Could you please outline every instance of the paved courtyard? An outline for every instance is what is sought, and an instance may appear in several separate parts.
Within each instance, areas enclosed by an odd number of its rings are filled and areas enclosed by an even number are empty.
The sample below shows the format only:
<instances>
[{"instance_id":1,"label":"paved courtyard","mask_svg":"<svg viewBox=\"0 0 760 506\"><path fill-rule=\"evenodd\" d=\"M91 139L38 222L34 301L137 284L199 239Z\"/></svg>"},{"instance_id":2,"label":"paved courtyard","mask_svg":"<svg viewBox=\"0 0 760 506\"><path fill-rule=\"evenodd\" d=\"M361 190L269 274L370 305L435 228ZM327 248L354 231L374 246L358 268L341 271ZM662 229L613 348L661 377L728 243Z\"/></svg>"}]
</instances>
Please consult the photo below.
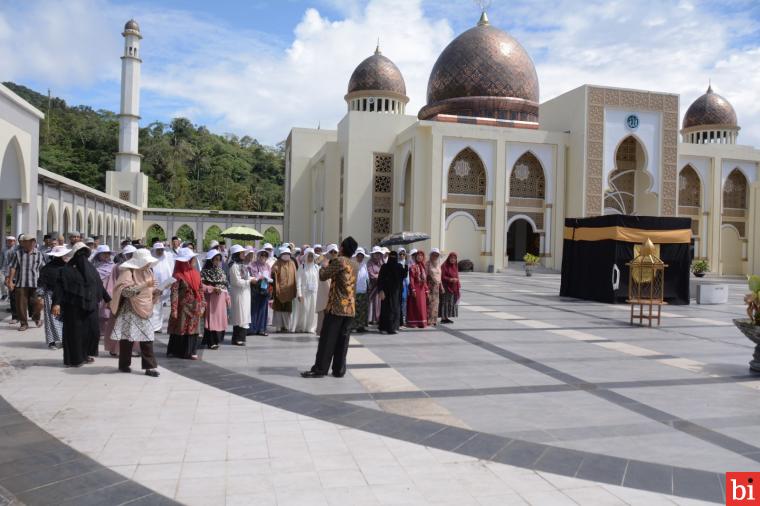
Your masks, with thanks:
<instances>
[{"instance_id":1,"label":"paved courtyard","mask_svg":"<svg viewBox=\"0 0 760 506\"><path fill-rule=\"evenodd\" d=\"M18 333L3 322L0 332L0 494L27 504L342 504L536 504L722 504L724 472L760 470L760 379L747 372L752 348L730 322L742 314L743 283L732 284L727 306L667 306L660 329L631 328L626 307L559 298L557 274L537 274L530 278L512 270L505 274L470 274L463 278L463 304L455 324L434 329L406 331L394 336L371 333L355 335L349 353L349 373L342 379L303 380L296 373L312 364L316 336L274 334L250 339L246 348L224 346L218 351L204 351L201 362L162 359L160 379L117 373L115 359L104 357L80 369L63 369L60 353L47 350L40 330Z\"/></svg>"}]
</instances>

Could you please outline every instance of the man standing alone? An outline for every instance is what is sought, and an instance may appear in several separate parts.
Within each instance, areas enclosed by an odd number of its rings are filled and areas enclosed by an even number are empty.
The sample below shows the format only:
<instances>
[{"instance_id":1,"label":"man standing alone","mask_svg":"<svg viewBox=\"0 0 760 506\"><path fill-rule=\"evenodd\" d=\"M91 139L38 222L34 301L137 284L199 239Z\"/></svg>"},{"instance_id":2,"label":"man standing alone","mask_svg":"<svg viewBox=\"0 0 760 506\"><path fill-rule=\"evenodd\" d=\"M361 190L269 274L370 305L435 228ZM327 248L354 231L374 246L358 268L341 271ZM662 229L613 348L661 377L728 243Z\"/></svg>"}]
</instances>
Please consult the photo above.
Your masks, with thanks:
<instances>
[{"instance_id":1,"label":"man standing alone","mask_svg":"<svg viewBox=\"0 0 760 506\"><path fill-rule=\"evenodd\" d=\"M351 325L355 314L355 296L356 276L351 259L357 248L357 243L352 237L348 237L341 243L340 256L331 259L328 265L320 270L319 276L321 281L331 280L329 295L314 365L311 370L300 373L305 378L320 378L326 375L332 362L332 375L338 378L344 377L346 370L346 358L350 336Z\"/></svg>"},{"instance_id":2,"label":"man standing alone","mask_svg":"<svg viewBox=\"0 0 760 506\"><path fill-rule=\"evenodd\" d=\"M19 242L21 246L11 258L9 269L9 276L6 281L9 291L15 292L17 316L21 324L18 330L23 331L28 330L28 313L31 305L32 318L38 327L42 326L41 317L42 302L36 294L37 284L40 270L45 263L43 254L36 247L36 239L32 234L20 236Z\"/></svg>"}]
</instances>

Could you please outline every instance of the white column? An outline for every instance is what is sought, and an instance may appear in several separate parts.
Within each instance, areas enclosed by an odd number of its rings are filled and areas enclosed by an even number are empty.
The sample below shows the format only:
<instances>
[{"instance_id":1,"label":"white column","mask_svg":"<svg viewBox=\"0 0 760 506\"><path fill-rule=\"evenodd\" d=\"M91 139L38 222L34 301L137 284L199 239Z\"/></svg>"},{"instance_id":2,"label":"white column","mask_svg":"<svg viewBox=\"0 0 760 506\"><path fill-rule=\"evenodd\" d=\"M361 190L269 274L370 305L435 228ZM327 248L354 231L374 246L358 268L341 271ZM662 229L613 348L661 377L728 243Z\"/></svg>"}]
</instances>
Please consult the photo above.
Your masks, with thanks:
<instances>
[{"instance_id":1,"label":"white column","mask_svg":"<svg viewBox=\"0 0 760 506\"><path fill-rule=\"evenodd\" d=\"M486 226L485 243L484 252L492 253L491 243L492 229L492 211L493 205L488 203L486 207L485 218L485 228Z\"/></svg>"},{"instance_id":2,"label":"white column","mask_svg":"<svg viewBox=\"0 0 760 506\"><path fill-rule=\"evenodd\" d=\"M13 202L13 214L12 218L14 231L14 235L18 236L24 232L23 227L23 205L19 202Z\"/></svg>"},{"instance_id":3,"label":"white column","mask_svg":"<svg viewBox=\"0 0 760 506\"><path fill-rule=\"evenodd\" d=\"M545 239L545 243L547 246L547 251L541 250L545 253L550 253L551 247L552 241L551 243L552 221L551 217L552 215L552 208L544 208L544 223Z\"/></svg>"}]
</instances>

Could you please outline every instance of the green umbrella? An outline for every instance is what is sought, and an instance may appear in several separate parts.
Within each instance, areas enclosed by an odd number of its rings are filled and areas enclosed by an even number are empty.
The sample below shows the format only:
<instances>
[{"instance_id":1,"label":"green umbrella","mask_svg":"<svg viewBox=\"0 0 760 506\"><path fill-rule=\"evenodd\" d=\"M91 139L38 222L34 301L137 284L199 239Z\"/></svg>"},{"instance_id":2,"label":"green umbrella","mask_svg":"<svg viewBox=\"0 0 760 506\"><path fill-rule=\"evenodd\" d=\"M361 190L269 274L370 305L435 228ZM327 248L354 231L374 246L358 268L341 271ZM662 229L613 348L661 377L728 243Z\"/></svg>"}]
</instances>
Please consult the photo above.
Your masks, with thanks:
<instances>
[{"instance_id":1,"label":"green umbrella","mask_svg":"<svg viewBox=\"0 0 760 506\"><path fill-rule=\"evenodd\" d=\"M221 234L222 237L238 240L249 241L260 239L262 239L264 236L256 230L250 227L240 226L233 226L223 231Z\"/></svg>"}]
</instances>

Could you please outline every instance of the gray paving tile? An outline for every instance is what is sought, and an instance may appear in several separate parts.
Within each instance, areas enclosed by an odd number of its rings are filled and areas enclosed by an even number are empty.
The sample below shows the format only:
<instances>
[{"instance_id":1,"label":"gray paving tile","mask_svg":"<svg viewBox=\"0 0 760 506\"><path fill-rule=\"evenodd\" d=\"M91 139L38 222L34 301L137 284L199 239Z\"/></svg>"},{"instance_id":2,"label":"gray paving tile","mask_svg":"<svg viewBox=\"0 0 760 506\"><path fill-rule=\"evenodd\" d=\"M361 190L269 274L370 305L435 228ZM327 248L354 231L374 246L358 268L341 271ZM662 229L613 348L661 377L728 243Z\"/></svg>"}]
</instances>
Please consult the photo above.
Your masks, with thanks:
<instances>
[{"instance_id":1,"label":"gray paving tile","mask_svg":"<svg viewBox=\"0 0 760 506\"><path fill-rule=\"evenodd\" d=\"M646 462L630 461L626 470L623 482L624 486L669 494L673 494L673 468L670 466Z\"/></svg>"},{"instance_id":2,"label":"gray paving tile","mask_svg":"<svg viewBox=\"0 0 760 506\"><path fill-rule=\"evenodd\" d=\"M625 459L602 455L586 455L577 470L576 477L602 483L617 485L621 485L623 480L628 461Z\"/></svg>"}]
</instances>

